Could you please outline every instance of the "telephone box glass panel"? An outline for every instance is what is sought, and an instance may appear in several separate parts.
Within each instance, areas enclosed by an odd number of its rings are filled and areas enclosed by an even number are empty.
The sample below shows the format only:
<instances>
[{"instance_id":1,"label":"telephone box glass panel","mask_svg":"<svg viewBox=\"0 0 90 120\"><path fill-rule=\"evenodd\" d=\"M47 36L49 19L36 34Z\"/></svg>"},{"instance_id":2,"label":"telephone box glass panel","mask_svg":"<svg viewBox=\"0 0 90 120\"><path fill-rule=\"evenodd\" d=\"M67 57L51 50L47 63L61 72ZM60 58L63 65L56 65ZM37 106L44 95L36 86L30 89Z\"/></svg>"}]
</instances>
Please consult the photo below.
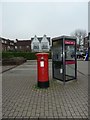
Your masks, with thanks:
<instances>
[{"instance_id":1,"label":"telephone box glass panel","mask_svg":"<svg viewBox=\"0 0 90 120\"><path fill-rule=\"evenodd\" d=\"M63 53L62 44L63 42L59 40L60 41L53 42L53 72L54 70L53 74L54 78L58 79L63 80L63 60L62 62L63 58Z\"/></svg>"},{"instance_id":2,"label":"telephone box glass panel","mask_svg":"<svg viewBox=\"0 0 90 120\"><path fill-rule=\"evenodd\" d=\"M67 40L65 40L64 44L65 42L65 58L66 72L66 80L73 79L75 76L75 41Z\"/></svg>"}]
</instances>

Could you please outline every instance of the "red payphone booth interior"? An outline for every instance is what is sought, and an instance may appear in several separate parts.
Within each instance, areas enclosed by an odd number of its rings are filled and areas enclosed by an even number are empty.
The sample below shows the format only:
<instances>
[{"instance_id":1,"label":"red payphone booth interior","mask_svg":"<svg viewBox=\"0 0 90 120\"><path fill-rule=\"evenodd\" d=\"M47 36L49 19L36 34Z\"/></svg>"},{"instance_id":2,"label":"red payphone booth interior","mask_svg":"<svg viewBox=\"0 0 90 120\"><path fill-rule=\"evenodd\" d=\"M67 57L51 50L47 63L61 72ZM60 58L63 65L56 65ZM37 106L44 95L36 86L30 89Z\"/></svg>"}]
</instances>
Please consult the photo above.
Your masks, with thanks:
<instances>
[{"instance_id":1,"label":"red payphone booth interior","mask_svg":"<svg viewBox=\"0 0 90 120\"><path fill-rule=\"evenodd\" d=\"M48 53L38 53L36 54L37 58L37 75L38 83L38 87L42 88L46 88L49 87L49 77L48 64Z\"/></svg>"}]
</instances>

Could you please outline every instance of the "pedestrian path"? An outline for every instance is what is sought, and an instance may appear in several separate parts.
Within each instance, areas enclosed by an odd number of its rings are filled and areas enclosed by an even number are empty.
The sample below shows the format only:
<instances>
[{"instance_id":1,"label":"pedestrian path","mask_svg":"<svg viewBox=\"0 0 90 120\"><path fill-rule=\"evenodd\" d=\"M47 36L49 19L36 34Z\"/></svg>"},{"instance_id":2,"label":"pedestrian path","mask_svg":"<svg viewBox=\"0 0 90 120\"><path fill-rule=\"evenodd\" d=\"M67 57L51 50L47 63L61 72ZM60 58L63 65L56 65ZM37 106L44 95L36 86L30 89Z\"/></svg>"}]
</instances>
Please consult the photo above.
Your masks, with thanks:
<instances>
[{"instance_id":1,"label":"pedestrian path","mask_svg":"<svg viewBox=\"0 0 90 120\"><path fill-rule=\"evenodd\" d=\"M88 76L89 74L88 68L89 64L89 61L78 61L77 64L77 68L78 72L82 73L83 75Z\"/></svg>"},{"instance_id":2,"label":"pedestrian path","mask_svg":"<svg viewBox=\"0 0 90 120\"><path fill-rule=\"evenodd\" d=\"M28 118L73 118L87 118L88 116L88 78L79 73L78 74L78 80L76 81L74 80L70 82L66 83L66 85L63 85L62 82L55 80L52 79L52 64L53 63L49 62L49 75L50 87L47 89L39 89L37 86L37 70L36 61L27 61L27 62L19 66L8 71L3 73L2 85L3 105L3 110L2 115L3 113L3 118ZM84 67L86 67L86 66L83 62ZM80 68L80 67L81 66L77 67ZM80 65L82 64L77 64Z\"/></svg>"}]
</instances>

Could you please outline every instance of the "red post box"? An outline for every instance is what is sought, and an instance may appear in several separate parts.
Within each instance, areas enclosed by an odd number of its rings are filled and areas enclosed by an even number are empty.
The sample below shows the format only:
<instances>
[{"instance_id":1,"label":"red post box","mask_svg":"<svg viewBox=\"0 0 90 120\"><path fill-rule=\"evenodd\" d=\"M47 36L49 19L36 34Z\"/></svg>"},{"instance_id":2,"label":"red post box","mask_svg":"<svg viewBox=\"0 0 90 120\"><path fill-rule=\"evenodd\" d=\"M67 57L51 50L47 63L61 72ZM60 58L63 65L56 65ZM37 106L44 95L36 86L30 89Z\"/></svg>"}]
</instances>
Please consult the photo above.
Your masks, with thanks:
<instances>
[{"instance_id":1,"label":"red post box","mask_svg":"<svg viewBox=\"0 0 90 120\"><path fill-rule=\"evenodd\" d=\"M37 75L38 83L38 87L42 88L46 88L49 87L49 77L48 64L48 53L38 53L36 54L37 58Z\"/></svg>"}]
</instances>

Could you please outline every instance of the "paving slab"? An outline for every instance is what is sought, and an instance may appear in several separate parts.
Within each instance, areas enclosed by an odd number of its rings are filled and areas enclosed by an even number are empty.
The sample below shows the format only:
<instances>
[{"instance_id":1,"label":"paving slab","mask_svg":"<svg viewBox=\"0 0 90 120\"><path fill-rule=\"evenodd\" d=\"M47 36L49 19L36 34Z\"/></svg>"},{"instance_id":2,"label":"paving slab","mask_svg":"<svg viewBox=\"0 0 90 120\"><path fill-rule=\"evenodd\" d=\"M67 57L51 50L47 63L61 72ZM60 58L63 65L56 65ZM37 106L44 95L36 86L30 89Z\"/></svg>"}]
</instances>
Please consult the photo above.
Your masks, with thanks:
<instances>
[{"instance_id":1,"label":"paving slab","mask_svg":"<svg viewBox=\"0 0 90 120\"><path fill-rule=\"evenodd\" d=\"M52 64L53 63L49 62L49 75L50 87L46 89L41 89L37 87L37 65L36 67L37 62L35 61L27 61L27 62L19 66L8 71L3 73L2 78L2 97L2 112L3 118L10 118L8 117L15 118L15 117L22 118L24 117L29 118L74 118L88 118L88 79L87 74L83 75L83 74L78 73L78 79L77 81L75 80L68 82L64 85L60 81L53 79L52 78ZM83 64L86 68L86 66L83 62ZM80 65L82 64L77 64Z\"/></svg>"},{"instance_id":2,"label":"paving slab","mask_svg":"<svg viewBox=\"0 0 90 120\"><path fill-rule=\"evenodd\" d=\"M89 75L88 67L89 65L89 61L78 61L77 64L77 70L81 73L87 76Z\"/></svg>"}]
</instances>

